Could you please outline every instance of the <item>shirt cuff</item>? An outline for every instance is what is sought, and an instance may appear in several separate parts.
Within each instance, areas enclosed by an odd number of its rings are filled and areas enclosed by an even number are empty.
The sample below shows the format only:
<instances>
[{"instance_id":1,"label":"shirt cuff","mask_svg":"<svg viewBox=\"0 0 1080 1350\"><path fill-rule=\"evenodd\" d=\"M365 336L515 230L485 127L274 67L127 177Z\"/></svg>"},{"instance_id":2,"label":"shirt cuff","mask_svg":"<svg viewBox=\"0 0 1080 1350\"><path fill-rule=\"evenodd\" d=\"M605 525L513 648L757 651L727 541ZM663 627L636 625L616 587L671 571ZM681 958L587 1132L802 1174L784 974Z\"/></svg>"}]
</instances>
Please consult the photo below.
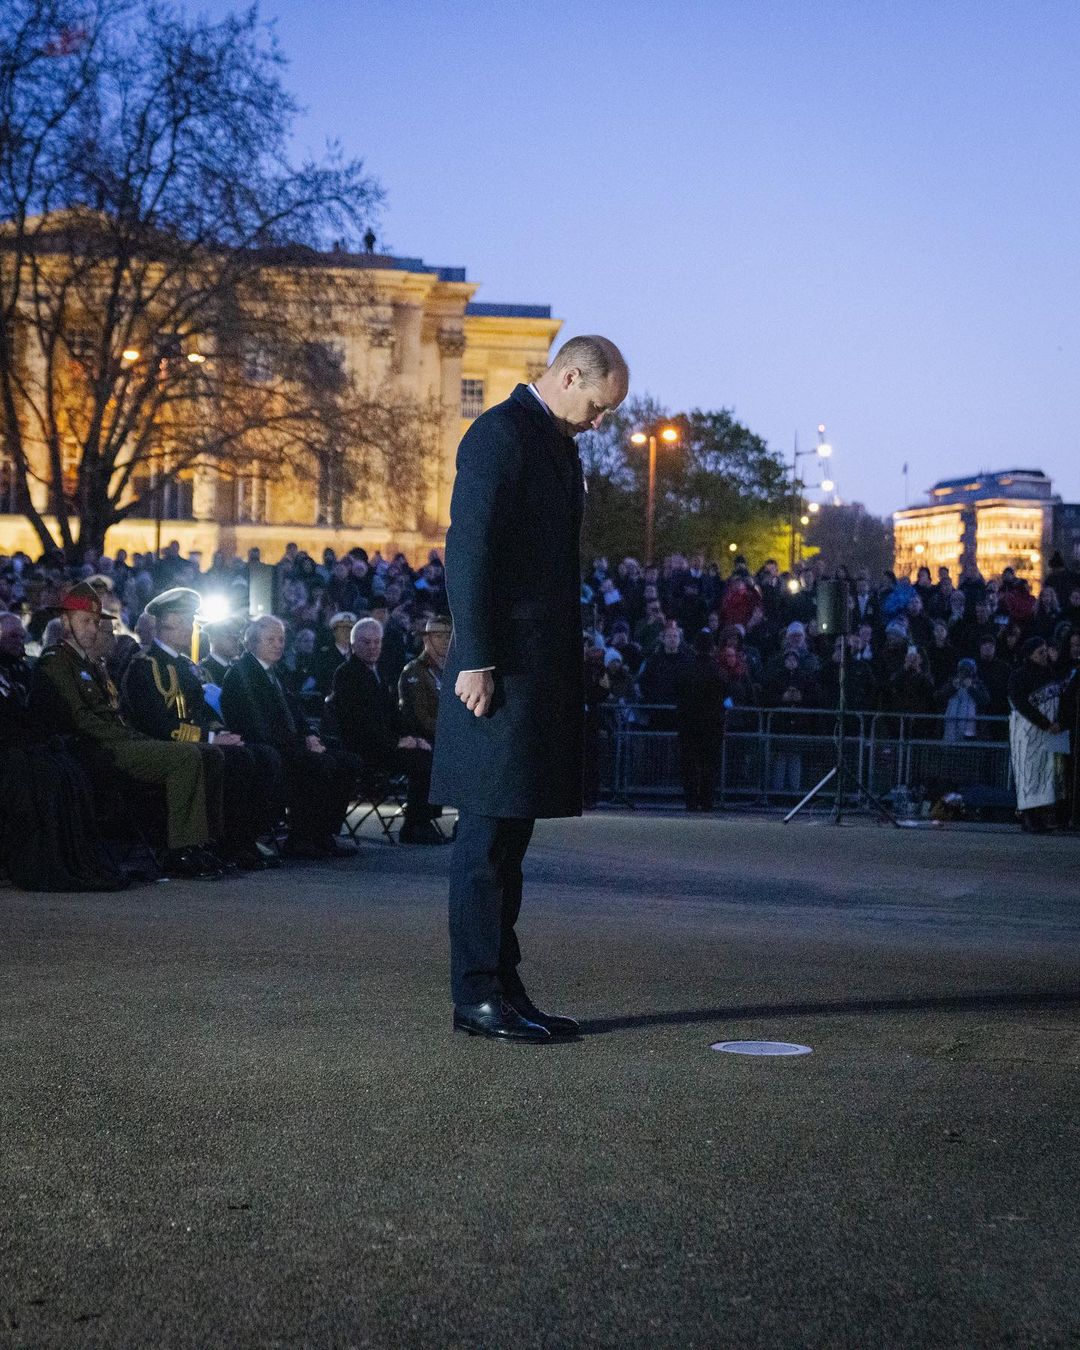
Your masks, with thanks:
<instances>
[{"instance_id":1,"label":"shirt cuff","mask_svg":"<svg viewBox=\"0 0 1080 1350\"><path fill-rule=\"evenodd\" d=\"M493 665L488 667L479 668L468 670L462 670L460 674L477 673L491 673L495 668Z\"/></svg>"}]
</instances>

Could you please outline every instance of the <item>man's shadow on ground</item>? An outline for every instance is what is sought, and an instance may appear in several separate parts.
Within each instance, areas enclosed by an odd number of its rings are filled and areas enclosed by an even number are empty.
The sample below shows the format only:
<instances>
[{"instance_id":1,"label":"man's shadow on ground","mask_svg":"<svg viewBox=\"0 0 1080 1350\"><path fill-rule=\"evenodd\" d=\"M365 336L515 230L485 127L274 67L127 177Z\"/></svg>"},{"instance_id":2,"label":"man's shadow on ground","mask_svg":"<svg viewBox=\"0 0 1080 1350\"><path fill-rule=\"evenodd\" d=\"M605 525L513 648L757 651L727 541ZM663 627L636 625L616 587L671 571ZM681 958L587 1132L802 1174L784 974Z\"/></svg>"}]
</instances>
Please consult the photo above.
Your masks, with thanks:
<instances>
[{"instance_id":1,"label":"man's shadow on ground","mask_svg":"<svg viewBox=\"0 0 1080 1350\"><path fill-rule=\"evenodd\" d=\"M955 1011L1071 1008L1080 1006L1080 989L1056 990L977 991L969 994L929 995L906 998L872 998L806 1002L737 1005L635 1014L616 1017L585 1019L580 1022L581 1034L586 1036L666 1025L676 1026L715 1022L738 1022L760 1019L941 1010Z\"/></svg>"}]
</instances>

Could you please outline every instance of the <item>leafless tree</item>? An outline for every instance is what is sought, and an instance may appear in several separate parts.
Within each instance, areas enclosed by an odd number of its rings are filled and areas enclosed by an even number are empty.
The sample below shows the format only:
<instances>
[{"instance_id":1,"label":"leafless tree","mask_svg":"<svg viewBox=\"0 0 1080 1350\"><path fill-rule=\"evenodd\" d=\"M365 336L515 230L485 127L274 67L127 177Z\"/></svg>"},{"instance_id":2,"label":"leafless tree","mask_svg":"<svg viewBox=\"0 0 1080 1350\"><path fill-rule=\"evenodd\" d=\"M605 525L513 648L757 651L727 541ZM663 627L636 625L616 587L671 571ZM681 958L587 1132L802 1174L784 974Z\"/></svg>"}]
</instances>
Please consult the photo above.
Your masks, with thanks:
<instances>
[{"instance_id":1,"label":"leafless tree","mask_svg":"<svg viewBox=\"0 0 1080 1350\"><path fill-rule=\"evenodd\" d=\"M296 108L280 81L281 56L254 9L217 21L187 19L170 5L116 0L7 0L0 26L0 409L4 443L18 501L46 550L59 546L71 557L102 547L107 529L130 515L155 515L167 485L202 464L227 474L318 477L332 486L332 496L359 498L378 490L415 510L423 499L436 411L349 372L334 344L335 314L367 303L360 270L342 288L342 267L382 199L378 184L331 146L322 160L292 164L285 151Z\"/></svg>"}]
</instances>

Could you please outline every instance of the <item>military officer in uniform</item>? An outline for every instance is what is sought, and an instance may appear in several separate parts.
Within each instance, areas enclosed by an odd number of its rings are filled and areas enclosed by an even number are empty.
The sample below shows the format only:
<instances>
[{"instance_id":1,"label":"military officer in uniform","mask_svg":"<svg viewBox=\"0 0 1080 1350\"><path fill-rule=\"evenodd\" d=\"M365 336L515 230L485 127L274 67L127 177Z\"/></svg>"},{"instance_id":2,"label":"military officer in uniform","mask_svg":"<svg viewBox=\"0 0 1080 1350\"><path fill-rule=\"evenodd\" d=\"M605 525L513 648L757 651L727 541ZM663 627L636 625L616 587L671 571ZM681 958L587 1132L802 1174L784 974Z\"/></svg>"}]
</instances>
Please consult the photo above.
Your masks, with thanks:
<instances>
[{"instance_id":1,"label":"military officer in uniform","mask_svg":"<svg viewBox=\"0 0 1080 1350\"><path fill-rule=\"evenodd\" d=\"M615 345L603 337L571 338L534 385L518 385L509 398L476 418L460 444L446 551L447 592L454 627L439 710L430 800L459 808L458 835L452 862L449 900L454 1028L478 1036L540 1043L578 1033L574 1020L543 1012L531 1001L519 973L520 951L514 930L522 899L522 863L537 818L581 815L583 798L584 674L580 605L580 537L584 500L583 472L573 436L597 427L627 394L627 365Z\"/></svg>"},{"instance_id":2,"label":"military officer in uniform","mask_svg":"<svg viewBox=\"0 0 1080 1350\"><path fill-rule=\"evenodd\" d=\"M226 859L244 870L263 870L277 857L259 850L258 837L272 827L284 812L284 783L280 760L270 747L245 747L242 737L227 730L206 699L196 666L186 653L192 641L194 621L202 597L193 589L178 587L166 591L149 601L145 610L155 619L155 637L147 652L135 656L127 668L123 686L123 705L133 725L155 739L196 745L203 751L212 749L223 758L224 777L222 850Z\"/></svg>"},{"instance_id":3,"label":"military officer in uniform","mask_svg":"<svg viewBox=\"0 0 1080 1350\"><path fill-rule=\"evenodd\" d=\"M60 602L64 639L43 652L34 669L30 699L32 714L52 732L74 735L98 765L165 790L168 849L164 866L171 875L189 878L209 878L221 875L222 866L211 850L212 824L220 820L221 762L205 758L194 744L157 742L127 723L120 712L118 694L97 658L100 624L112 622L102 616L101 598L94 588L81 581L68 590Z\"/></svg>"},{"instance_id":4,"label":"military officer in uniform","mask_svg":"<svg viewBox=\"0 0 1080 1350\"><path fill-rule=\"evenodd\" d=\"M423 738L434 746L442 677L452 630L449 620L442 618L429 618L425 623L423 638L423 649L420 655L405 666L399 679L398 690L403 731L406 735Z\"/></svg>"}]
</instances>

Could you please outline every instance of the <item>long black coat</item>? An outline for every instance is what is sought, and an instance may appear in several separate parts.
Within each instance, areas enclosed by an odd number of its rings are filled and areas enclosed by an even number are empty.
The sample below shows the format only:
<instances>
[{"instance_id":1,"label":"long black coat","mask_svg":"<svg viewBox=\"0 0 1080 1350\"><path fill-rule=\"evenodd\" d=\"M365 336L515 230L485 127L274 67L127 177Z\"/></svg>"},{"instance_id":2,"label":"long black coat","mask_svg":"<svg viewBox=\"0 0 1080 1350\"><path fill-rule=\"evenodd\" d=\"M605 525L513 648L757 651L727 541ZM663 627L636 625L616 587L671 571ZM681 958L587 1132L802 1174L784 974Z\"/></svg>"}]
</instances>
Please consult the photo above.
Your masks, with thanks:
<instances>
[{"instance_id":1,"label":"long black coat","mask_svg":"<svg viewBox=\"0 0 1080 1350\"><path fill-rule=\"evenodd\" d=\"M454 630L442 684L430 799L482 815L506 818L564 817L582 814L584 673L580 599L580 535L584 502L582 468L573 438L565 435L525 385L518 385L509 399L482 414L468 430L459 448L446 549L447 592ZM494 667L495 693L492 709L479 719L452 693L459 671Z\"/></svg>"}]
</instances>

